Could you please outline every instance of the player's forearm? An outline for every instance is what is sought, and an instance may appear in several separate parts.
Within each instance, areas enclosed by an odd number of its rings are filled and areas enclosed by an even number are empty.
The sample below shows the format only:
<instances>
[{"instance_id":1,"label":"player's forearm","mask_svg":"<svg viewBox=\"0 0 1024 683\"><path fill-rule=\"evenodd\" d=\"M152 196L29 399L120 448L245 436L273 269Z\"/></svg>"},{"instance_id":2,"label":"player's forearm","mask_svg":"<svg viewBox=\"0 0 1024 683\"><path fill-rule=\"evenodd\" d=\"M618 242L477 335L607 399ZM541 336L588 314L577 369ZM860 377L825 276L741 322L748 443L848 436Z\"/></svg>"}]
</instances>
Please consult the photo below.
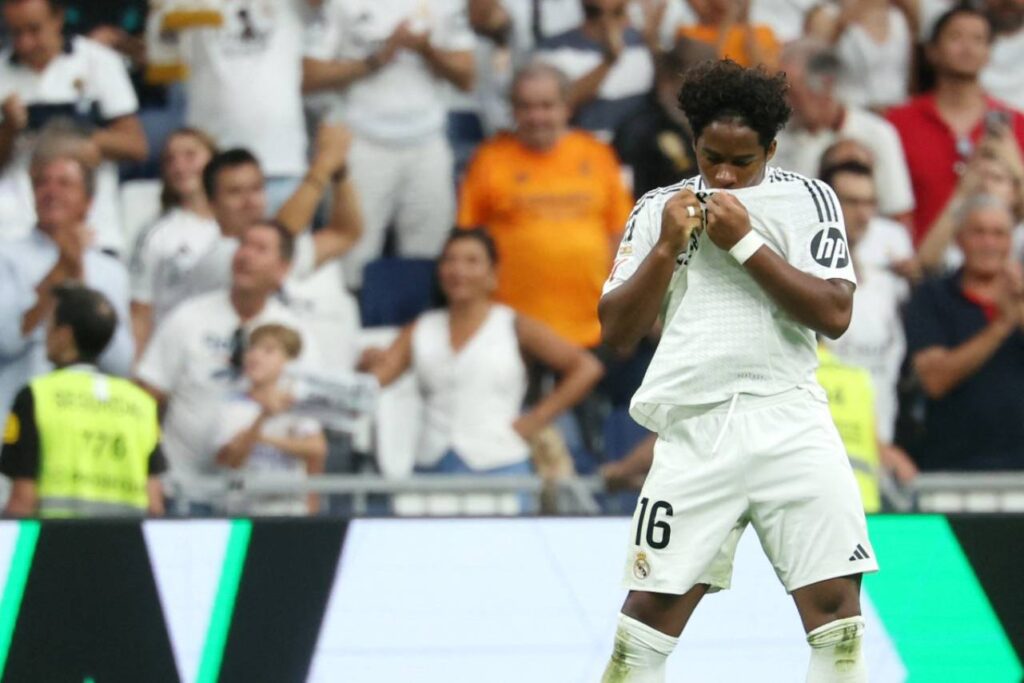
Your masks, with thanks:
<instances>
[{"instance_id":1,"label":"player's forearm","mask_svg":"<svg viewBox=\"0 0 1024 683\"><path fill-rule=\"evenodd\" d=\"M165 503L162 486L160 480L156 477L152 476L148 478L146 487L148 500L147 511L149 516L159 517L165 515Z\"/></svg>"},{"instance_id":2,"label":"player's forearm","mask_svg":"<svg viewBox=\"0 0 1024 683\"><path fill-rule=\"evenodd\" d=\"M926 349L916 354L913 359L913 364L926 394L933 399L942 398L979 370L981 366L991 358L1014 329L1013 324L1000 319L993 321L980 332L966 342L952 349L937 347Z\"/></svg>"},{"instance_id":3,"label":"player's forearm","mask_svg":"<svg viewBox=\"0 0 1024 683\"><path fill-rule=\"evenodd\" d=\"M602 297L598 309L602 330L602 340L616 351L628 352L651 330L661 310L662 303L676 267L676 255L668 248L659 244L647 256L630 279Z\"/></svg>"},{"instance_id":4,"label":"player's forearm","mask_svg":"<svg viewBox=\"0 0 1024 683\"><path fill-rule=\"evenodd\" d=\"M770 297L797 322L831 339L838 339L848 328L852 316L853 286L843 281L824 280L799 270L791 265L767 246L763 246L744 263L747 271Z\"/></svg>"},{"instance_id":5,"label":"player's forearm","mask_svg":"<svg viewBox=\"0 0 1024 683\"><path fill-rule=\"evenodd\" d=\"M352 83L373 73L373 68L368 60L350 60L328 61L307 58L303 60L301 89L304 95L324 90L343 89Z\"/></svg>"},{"instance_id":6,"label":"player's forearm","mask_svg":"<svg viewBox=\"0 0 1024 683\"><path fill-rule=\"evenodd\" d=\"M280 208L275 216L276 220L287 228L295 236L300 235L306 231L312 223L318 207L327 186L331 179L331 172L314 164L308 171L299 185Z\"/></svg>"}]
</instances>

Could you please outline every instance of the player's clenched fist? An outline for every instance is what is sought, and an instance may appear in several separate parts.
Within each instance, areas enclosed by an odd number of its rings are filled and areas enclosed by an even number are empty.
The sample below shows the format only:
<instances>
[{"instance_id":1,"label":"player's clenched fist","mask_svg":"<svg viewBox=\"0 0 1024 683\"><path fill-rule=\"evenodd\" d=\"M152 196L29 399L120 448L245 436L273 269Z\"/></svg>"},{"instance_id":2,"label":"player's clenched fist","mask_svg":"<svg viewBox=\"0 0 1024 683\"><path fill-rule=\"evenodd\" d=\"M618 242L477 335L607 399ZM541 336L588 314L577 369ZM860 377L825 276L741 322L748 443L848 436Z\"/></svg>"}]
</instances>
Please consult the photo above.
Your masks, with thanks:
<instances>
[{"instance_id":1,"label":"player's clenched fist","mask_svg":"<svg viewBox=\"0 0 1024 683\"><path fill-rule=\"evenodd\" d=\"M707 203L707 233L712 242L721 249L728 251L751 230L750 220L747 210L735 196L727 192L721 191L712 194Z\"/></svg>"},{"instance_id":2,"label":"player's clenched fist","mask_svg":"<svg viewBox=\"0 0 1024 683\"><path fill-rule=\"evenodd\" d=\"M692 232L702 225L702 212L701 205L695 194L690 189L683 189L671 197L664 206L663 210L659 242L669 247L674 255L686 249Z\"/></svg>"}]
</instances>

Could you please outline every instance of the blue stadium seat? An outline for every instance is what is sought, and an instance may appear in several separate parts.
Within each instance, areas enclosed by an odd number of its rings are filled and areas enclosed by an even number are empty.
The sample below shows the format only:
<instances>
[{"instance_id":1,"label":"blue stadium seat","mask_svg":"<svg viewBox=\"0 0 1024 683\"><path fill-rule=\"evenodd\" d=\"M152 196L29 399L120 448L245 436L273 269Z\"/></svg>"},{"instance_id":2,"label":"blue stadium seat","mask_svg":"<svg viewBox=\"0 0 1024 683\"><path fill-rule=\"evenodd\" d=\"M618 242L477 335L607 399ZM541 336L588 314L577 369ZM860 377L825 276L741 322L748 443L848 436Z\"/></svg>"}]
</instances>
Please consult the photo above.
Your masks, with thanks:
<instances>
[{"instance_id":1,"label":"blue stadium seat","mask_svg":"<svg viewBox=\"0 0 1024 683\"><path fill-rule=\"evenodd\" d=\"M435 272L435 261L428 259L384 258L370 262L364 269L362 289L360 293L361 318L363 327L401 326L413 321L418 315L432 307L436 299Z\"/></svg>"}]
</instances>

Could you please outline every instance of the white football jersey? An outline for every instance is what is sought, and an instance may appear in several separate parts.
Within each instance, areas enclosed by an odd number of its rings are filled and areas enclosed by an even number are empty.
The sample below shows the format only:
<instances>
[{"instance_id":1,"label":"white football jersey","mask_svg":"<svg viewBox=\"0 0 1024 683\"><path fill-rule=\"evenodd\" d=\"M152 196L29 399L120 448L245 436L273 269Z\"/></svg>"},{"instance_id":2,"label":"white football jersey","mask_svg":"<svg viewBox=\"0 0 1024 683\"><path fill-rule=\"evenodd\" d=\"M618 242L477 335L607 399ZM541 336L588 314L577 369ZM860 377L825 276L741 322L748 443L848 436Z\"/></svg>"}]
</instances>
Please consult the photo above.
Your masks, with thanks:
<instances>
[{"instance_id":1,"label":"white football jersey","mask_svg":"<svg viewBox=\"0 0 1024 683\"><path fill-rule=\"evenodd\" d=\"M695 231L685 252L681 253L665 299L664 327L660 343L631 407L631 414L641 425L658 432L665 426L667 411L673 407L712 404L728 400L735 394L774 395L802 385L821 393L814 376L817 366L815 333L785 313L728 253L714 245L704 231ZM824 279L841 279L856 284L839 203L830 187L818 181L772 167L758 186L728 191L741 201L750 215L751 225L769 247L797 269ZM616 288L632 276L659 239L663 205L682 188L692 189L703 203L713 192L699 175L672 186L651 191L640 199L630 216L605 293Z\"/></svg>"}]
</instances>

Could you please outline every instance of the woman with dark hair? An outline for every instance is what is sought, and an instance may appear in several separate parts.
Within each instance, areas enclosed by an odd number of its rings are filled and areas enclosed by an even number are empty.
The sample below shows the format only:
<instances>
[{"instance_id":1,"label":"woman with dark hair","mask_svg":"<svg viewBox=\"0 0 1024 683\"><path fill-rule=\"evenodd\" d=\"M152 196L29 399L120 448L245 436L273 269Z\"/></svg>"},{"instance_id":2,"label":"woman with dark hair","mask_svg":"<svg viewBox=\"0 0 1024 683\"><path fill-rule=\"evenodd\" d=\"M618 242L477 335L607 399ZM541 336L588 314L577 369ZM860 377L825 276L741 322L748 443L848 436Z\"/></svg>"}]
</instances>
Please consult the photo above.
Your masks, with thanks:
<instances>
[{"instance_id":1,"label":"woman with dark hair","mask_svg":"<svg viewBox=\"0 0 1024 683\"><path fill-rule=\"evenodd\" d=\"M210 137L200 130L186 127L173 132L162 150L160 163L163 185L161 196L162 214L156 222L138 238L131 265L132 292L131 313L137 353L140 357L154 328L181 298L180 291L186 284L186 274L220 233L209 207L202 180L203 169L216 152L216 146Z\"/></svg>"},{"instance_id":2,"label":"woman with dark hair","mask_svg":"<svg viewBox=\"0 0 1024 683\"><path fill-rule=\"evenodd\" d=\"M562 339L544 325L492 300L497 281L497 251L492 239L482 229L454 231L447 241L438 262L439 286L447 302L443 308L425 313L404 329L388 350L367 354L362 365L386 387L409 369L414 373L425 406L416 467L419 472L454 473L530 474L530 441L557 416L580 401L602 376L601 363L587 351ZM523 413L523 404L527 389L527 357L554 369L560 378L554 388Z\"/></svg>"}]
</instances>

